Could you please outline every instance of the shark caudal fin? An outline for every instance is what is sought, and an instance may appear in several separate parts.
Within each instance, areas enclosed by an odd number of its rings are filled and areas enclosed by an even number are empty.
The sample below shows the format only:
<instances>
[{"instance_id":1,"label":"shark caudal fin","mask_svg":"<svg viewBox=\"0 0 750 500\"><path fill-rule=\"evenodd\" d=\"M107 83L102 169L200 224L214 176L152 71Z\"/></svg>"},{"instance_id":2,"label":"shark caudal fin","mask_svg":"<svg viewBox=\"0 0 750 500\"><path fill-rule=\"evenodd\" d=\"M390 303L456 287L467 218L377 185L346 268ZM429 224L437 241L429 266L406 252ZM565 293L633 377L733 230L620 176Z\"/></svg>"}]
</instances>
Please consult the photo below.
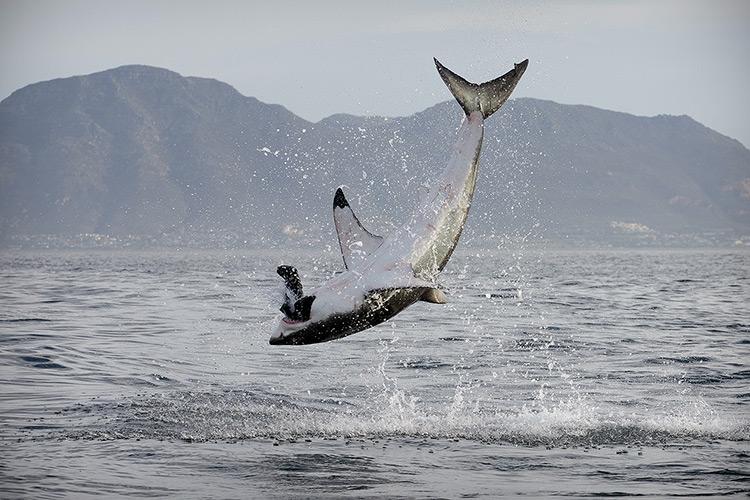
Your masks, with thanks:
<instances>
[{"instance_id":1,"label":"shark caudal fin","mask_svg":"<svg viewBox=\"0 0 750 500\"><path fill-rule=\"evenodd\" d=\"M485 119L498 110L509 97L528 66L528 59L516 64L514 68L502 76L488 82L480 84L471 83L442 65L438 60L434 59L438 72L467 115L475 111L481 111Z\"/></svg>"}]
</instances>

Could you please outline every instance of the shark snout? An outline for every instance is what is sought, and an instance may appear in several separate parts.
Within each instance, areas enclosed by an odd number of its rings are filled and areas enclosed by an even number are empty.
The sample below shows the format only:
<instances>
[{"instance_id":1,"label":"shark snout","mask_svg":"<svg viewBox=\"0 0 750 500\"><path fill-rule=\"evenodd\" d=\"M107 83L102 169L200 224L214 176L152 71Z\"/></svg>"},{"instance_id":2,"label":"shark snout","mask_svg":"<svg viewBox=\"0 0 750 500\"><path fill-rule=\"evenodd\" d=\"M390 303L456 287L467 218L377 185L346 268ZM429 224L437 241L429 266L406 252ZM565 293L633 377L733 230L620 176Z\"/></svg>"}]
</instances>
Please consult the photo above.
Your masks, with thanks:
<instances>
[{"instance_id":1,"label":"shark snout","mask_svg":"<svg viewBox=\"0 0 750 500\"><path fill-rule=\"evenodd\" d=\"M288 337L295 332L306 327L310 322L309 320L305 321L300 321L292 320L285 316L279 320L279 323L269 339L269 343L272 345L280 345L289 343L287 337Z\"/></svg>"}]
</instances>

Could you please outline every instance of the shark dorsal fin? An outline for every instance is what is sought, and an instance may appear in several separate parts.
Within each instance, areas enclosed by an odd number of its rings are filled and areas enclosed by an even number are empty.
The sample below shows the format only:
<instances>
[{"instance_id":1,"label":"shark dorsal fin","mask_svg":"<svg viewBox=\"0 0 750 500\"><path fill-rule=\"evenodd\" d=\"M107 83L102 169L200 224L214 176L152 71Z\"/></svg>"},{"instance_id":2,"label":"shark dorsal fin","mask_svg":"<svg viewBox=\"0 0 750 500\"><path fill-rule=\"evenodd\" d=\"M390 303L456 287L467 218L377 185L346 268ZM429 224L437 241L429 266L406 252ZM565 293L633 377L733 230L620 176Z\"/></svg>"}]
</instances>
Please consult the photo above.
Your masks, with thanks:
<instances>
[{"instance_id":1,"label":"shark dorsal fin","mask_svg":"<svg viewBox=\"0 0 750 500\"><path fill-rule=\"evenodd\" d=\"M425 302L437 304L443 304L447 303L447 298L445 294L441 289L437 288L427 288L421 297L420 300Z\"/></svg>"},{"instance_id":2,"label":"shark dorsal fin","mask_svg":"<svg viewBox=\"0 0 750 500\"><path fill-rule=\"evenodd\" d=\"M383 241L382 237L373 234L363 227L351 208L340 186L335 193L333 208L335 225L342 255L346 269L355 268L371 254L380 247Z\"/></svg>"}]
</instances>

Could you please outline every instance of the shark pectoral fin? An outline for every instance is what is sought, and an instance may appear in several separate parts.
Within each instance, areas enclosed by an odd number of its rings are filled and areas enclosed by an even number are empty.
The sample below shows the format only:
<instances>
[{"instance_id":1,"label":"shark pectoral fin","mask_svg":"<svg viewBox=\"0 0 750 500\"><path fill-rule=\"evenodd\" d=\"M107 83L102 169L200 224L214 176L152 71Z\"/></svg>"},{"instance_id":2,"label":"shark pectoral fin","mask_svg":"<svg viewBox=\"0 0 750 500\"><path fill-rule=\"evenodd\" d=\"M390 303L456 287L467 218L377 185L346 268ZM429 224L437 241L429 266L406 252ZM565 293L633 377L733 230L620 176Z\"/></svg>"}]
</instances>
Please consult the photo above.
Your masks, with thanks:
<instances>
[{"instance_id":1,"label":"shark pectoral fin","mask_svg":"<svg viewBox=\"0 0 750 500\"><path fill-rule=\"evenodd\" d=\"M363 227L350 206L340 186L336 191L333 206L333 216L342 255L346 269L354 268L382 245L383 238L373 234Z\"/></svg>"},{"instance_id":2,"label":"shark pectoral fin","mask_svg":"<svg viewBox=\"0 0 750 500\"><path fill-rule=\"evenodd\" d=\"M447 297L443 291L437 288L428 288L423 294L420 299L420 301L429 302L427 303L443 304L447 303Z\"/></svg>"}]
</instances>

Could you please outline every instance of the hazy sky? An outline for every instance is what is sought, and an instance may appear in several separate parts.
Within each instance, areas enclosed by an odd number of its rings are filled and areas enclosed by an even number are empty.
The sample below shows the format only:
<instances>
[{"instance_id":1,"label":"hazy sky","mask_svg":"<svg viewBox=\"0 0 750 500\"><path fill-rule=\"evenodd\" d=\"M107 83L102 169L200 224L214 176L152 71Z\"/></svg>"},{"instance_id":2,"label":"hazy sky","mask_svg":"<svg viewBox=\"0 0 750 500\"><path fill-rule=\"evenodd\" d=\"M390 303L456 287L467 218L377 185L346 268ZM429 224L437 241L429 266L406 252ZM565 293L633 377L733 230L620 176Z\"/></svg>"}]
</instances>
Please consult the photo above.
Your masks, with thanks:
<instances>
[{"instance_id":1,"label":"hazy sky","mask_svg":"<svg viewBox=\"0 0 750 500\"><path fill-rule=\"evenodd\" d=\"M573 1L569 2L441 1L271 1L249 2L0 0L0 98L29 83L136 63L165 67L186 75L212 77L227 82L246 95L283 105L306 119L317 120L332 113L407 115L451 97L432 66L432 56L472 81L485 81L506 71L527 56L531 63L515 95L549 99L564 103L580 103L643 115L686 114L750 147L750 1Z\"/></svg>"}]
</instances>

